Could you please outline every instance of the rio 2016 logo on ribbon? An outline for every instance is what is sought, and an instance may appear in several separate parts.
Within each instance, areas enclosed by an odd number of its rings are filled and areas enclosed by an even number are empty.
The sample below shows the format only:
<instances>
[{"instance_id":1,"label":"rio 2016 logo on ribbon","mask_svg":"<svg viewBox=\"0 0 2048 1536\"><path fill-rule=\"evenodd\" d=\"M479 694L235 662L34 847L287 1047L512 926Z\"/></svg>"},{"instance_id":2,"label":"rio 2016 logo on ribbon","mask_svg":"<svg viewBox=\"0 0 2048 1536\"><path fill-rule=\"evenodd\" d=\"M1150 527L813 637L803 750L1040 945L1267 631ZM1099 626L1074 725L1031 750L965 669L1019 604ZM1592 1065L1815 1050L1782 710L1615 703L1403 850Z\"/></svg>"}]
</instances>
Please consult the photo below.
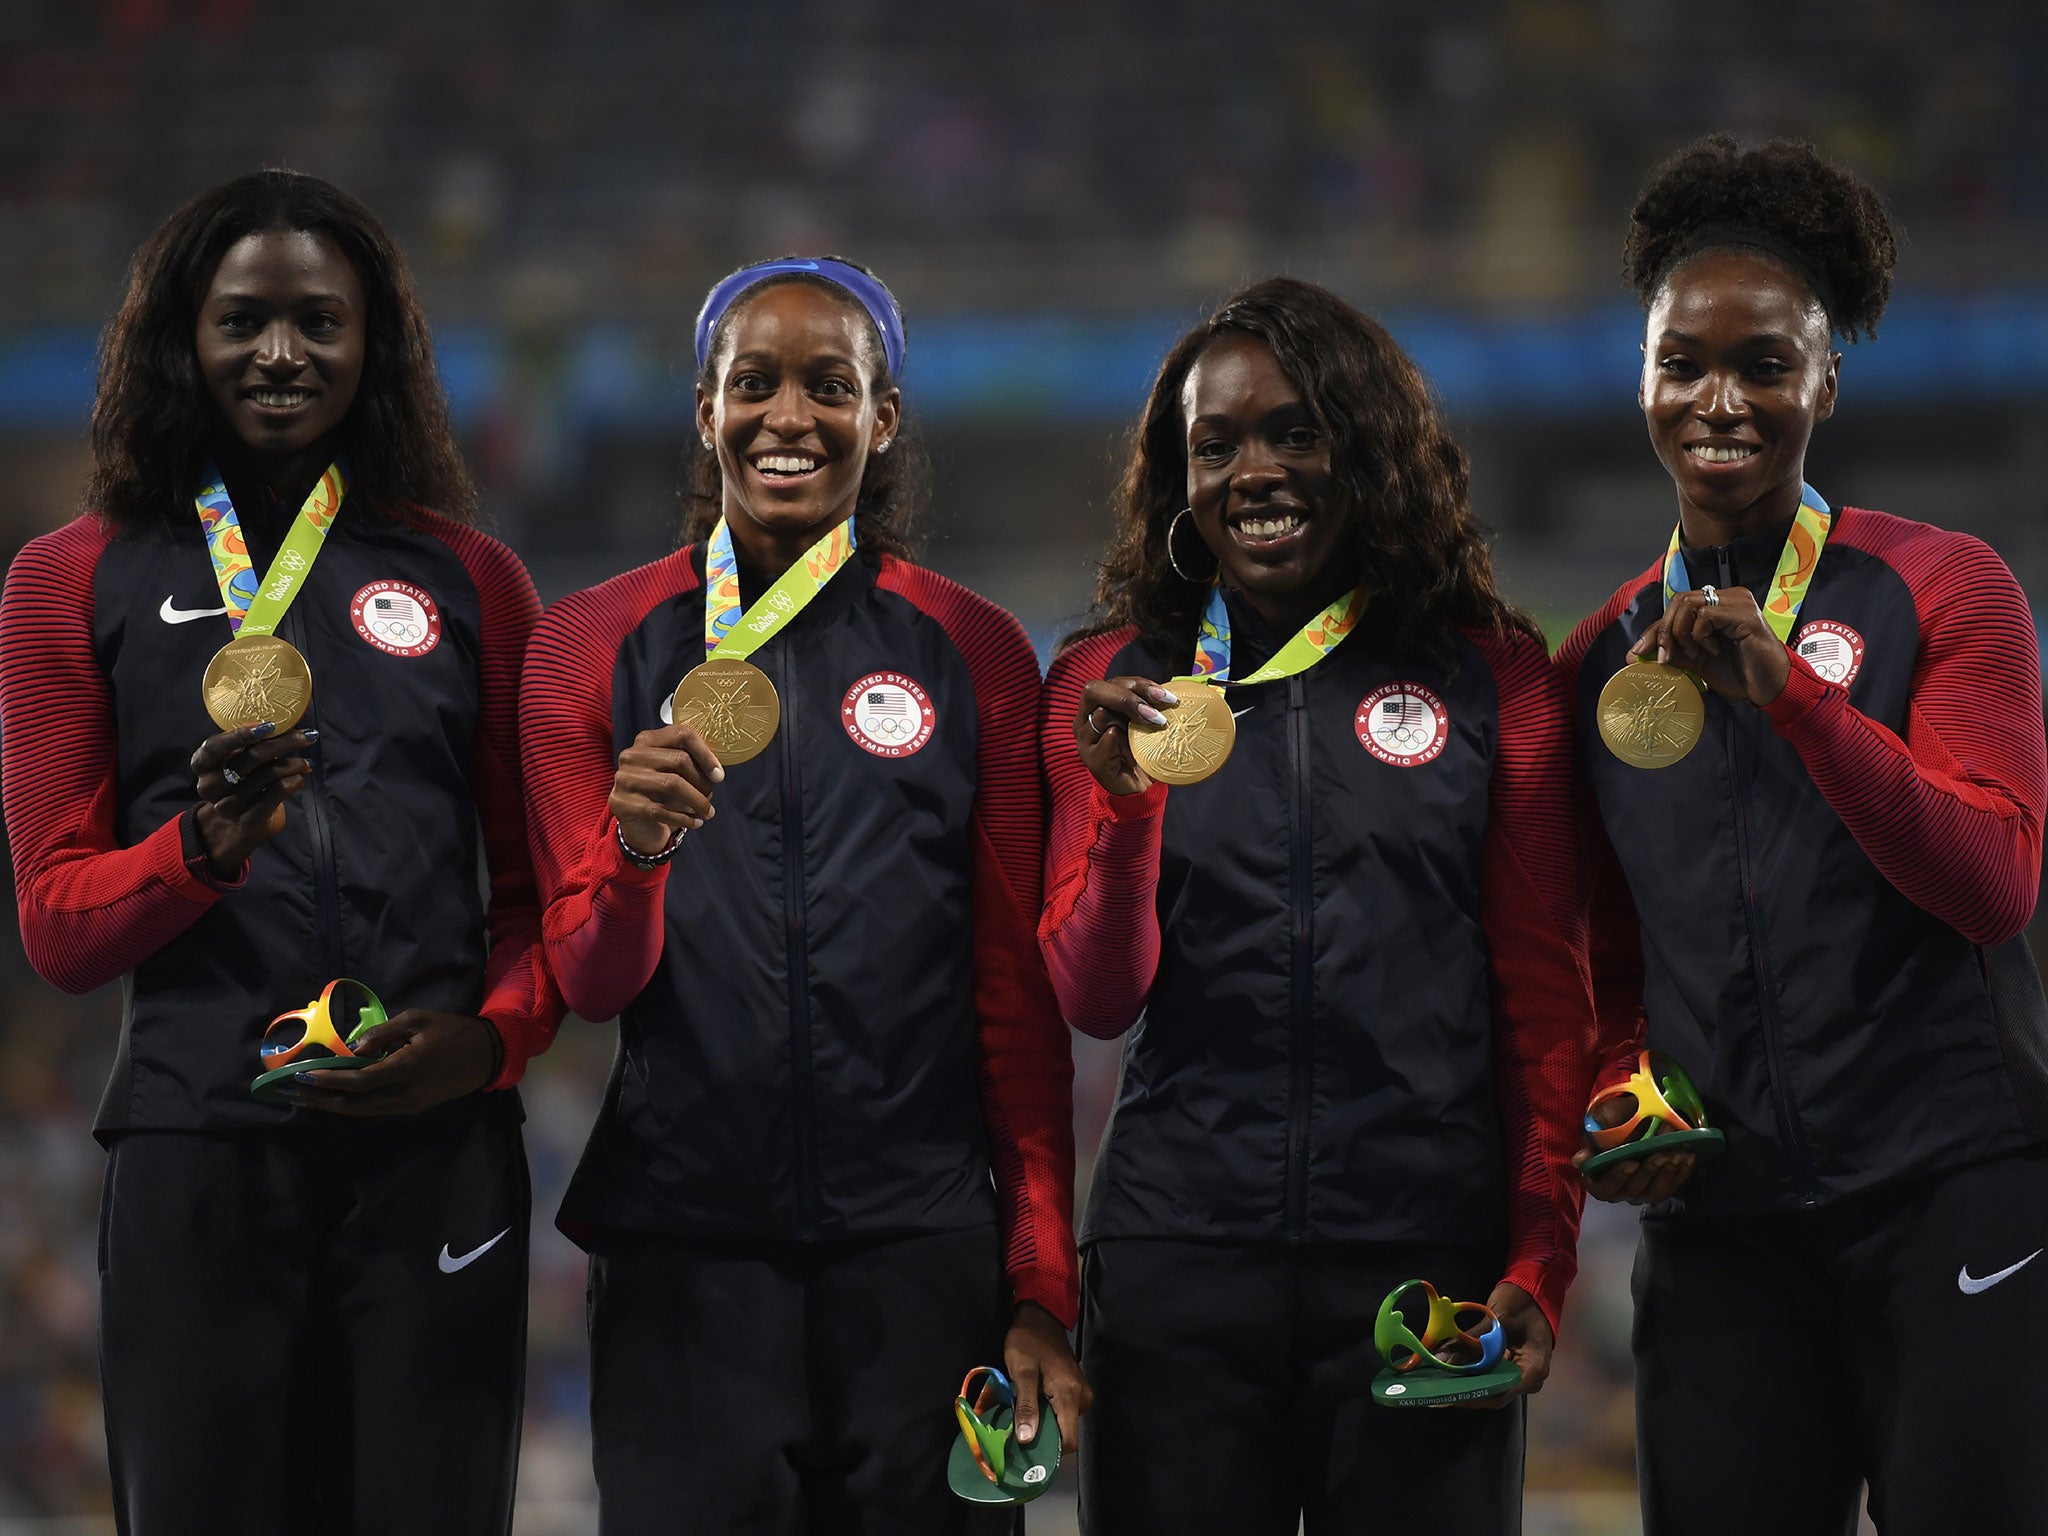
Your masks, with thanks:
<instances>
[{"instance_id":1,"label":"rio 2016 logo on ribbon","mask_svg":"<svg viewBox=\"0 0 2048 1536\"><path fill-rule=\"evenodd\" d=\"M1372 691L1359 703L1354 724L1359 741L1374 758L1393 766L1408 768L1423 766L1439 756L1447 744L1450 724L1446 707L1438 696L1420 684L1394 681Z\"/></svg>"},{"instance_id":2,"label":"rio 2016 logo on ribbon","mask_svg":"<svg viewBox=\"0 0 2048 1536\"><path fill-rule=\"evenodd\" d=\"M935 730L936 714L927 692L913 678L887 671L868 674L849 688L842 702L842 723L851 740L875 756L902 759L923 749Z\"/></svg>"},{"instance_id":3,"label":"rio 2016 logo on ribbon","mask_svg":"<svg viewBox=\"0 0 2048 1536\"><path fill-rule=\"evenodd\" d=\"M359 590L351 601L350 616L358 635L384 654L403 657L420 657L435 649L441 636L442 618L433 598L425 590L400 581L386 580L371 582Z\"/></svg>"}]
</instances>

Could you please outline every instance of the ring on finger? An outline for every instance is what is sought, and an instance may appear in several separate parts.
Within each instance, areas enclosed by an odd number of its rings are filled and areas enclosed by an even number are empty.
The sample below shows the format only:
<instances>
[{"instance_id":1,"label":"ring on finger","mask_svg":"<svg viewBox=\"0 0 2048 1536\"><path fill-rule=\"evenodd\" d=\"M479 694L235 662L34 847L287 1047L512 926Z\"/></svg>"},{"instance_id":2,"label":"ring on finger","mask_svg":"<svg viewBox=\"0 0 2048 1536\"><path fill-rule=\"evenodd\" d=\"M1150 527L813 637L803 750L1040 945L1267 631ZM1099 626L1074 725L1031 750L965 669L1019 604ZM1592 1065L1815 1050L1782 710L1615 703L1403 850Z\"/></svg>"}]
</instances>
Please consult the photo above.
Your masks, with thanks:
<instances>
[{"instance_id":1,"label":"ring on finger","mask_svg":"<svg viewBox=\"0 0 2048 1536\"><path fill-rule=\"evenodd\" d=\"M221 771L223 779L231 787L238 785L243 776L229 765L223 765Z\"/></svg>"},{"instance_id":2,"label":"ring on finger","mask_svg":"<svg viewBox=\"0 0 2048 1536\"><path fill-rule=\"evenodd\" d=\"M1701 590L1704 602L1710 606L1719 605L1721 601L1720 594L1713 585L1704 585Z\"/></svg>"},{"instance_id":3,"label":"ring on finger","mask_svg":"<svg viewBox=\"0 0 2048 1536\"><path fill-rule=\"evenodd\" d=\"M1085 718L1095 740L1099 741L1104 734L1107 727L1106 724L1098 724L1095 717L1100 710L1091 710Z\"/></svg>"}]
</instances>

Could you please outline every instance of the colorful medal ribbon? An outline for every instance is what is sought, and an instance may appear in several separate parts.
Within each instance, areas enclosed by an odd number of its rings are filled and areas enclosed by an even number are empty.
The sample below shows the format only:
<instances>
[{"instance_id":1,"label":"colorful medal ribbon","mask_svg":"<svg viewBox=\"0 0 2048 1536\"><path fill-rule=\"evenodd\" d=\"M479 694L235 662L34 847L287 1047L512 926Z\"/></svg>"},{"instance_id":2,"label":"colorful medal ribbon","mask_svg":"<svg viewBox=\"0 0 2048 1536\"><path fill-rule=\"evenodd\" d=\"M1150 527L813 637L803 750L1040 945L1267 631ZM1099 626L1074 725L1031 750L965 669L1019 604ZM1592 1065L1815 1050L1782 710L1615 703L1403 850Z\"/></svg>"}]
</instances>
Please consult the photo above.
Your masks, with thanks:
<instances>
[{"instance_id":1,"label":"colorful medal ribbon","mask_svg":"<svg viewBox=\"0 0 2048 1536\"><path fill-rule=\"evenodd\" d=\"M744 660L799 614L852 555L858 544L852 517L833 527L788 568L753 605L743 613L737 560L728 526L721 517L708 544L706 558L707 590L704 629L707 657Z\"/></svg>"},{"instance_id":2,"label":"colorful medal ribbon","mask_svg":"<svg viewBox=\"0 0 2048 1536\"><path fill-rule=\"evenodd\" d=\"M310 573L346 492L345 462L337 459L312 488L277 554L259 585L255 576L247 542L222 476L210 462L205 466L203 486L194 500L232 633L238 637L272 635Z\"/></svg>"},{"instance_id":3,"label":"colorful medal ribbon","mask_svg":"<svg viewBox=\"0 0 2048 1536\"><path fill-rule=\"evenodd\" d=\"M1213 584L1198 631L1192 678L1221 685L1246 686L1282 679L1303 672L1332 652L1355 627L1360 597L1357 588L1322 610L1251 676L1238 681L1230 678L1232 641L1230 621L1220 582Z\"/></svg>"},{"instance_id":4,"label":"colorful medal ribbon","mask_svg":"<svg viewBox=\"0 0 2048 1536\"><path fill-rule=\"evenodd\" d=\"M1763 603L1763 614L1772 630L1787 646L1812 580L1831 527L1831 509L1811 486L1802 484L1802 500ZM1681 548L1681 528L1674 529L1664 564L1663 598L1667 613L1675 594L1692 589Z\"/></svg>"}]
</instances>

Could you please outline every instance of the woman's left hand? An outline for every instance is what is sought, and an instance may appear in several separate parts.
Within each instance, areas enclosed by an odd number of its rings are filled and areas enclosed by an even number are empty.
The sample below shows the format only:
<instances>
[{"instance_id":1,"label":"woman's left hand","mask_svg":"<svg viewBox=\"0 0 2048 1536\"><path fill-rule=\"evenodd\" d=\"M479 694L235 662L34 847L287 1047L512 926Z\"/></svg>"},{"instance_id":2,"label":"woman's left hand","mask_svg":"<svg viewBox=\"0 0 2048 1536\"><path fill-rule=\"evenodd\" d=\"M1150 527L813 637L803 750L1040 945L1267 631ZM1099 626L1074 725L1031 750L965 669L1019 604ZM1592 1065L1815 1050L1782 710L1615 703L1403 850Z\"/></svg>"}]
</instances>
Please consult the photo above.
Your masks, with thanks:
<instances>
[{"instance_id":1,"label":"woman's left hand","mask_svg":"<svg viewBox=\"0 0 2048 1536\"><path fill-rule=\"evenodd\" d=\"M1676 594L1665 614L1630 648L1629 657L1646 654L1694 673L1721 697L1762 707L1776 701L1790 677L1790 651L1770 628L1749 589L1737 586L1714 591L1718 601L1708 601L1705 588Z\"/></svg>"},{"instance_id":2,"label":"woman's left hand","mask_svg":"<svg viewBox=\"0 0 2048 1536\"><path fill-rule=\"evenodd\" d=\"M493 1025L474 1016L410 1009L367 1031L350 1047L357 1056L370 1059L370 1066L345 1070L309 1070L303 1079L293 1080L292 1102L329 1113L354 1116L409 1115L481 1089L489 1082L498 1057Z\"/></svg>"},{"instance_id":3,"label":"woman's left hand","mask_svg":"<svg viewBox=\"0 0 2048 1536\"><path fill-rule=\"evenodd\" d=\"M1524 1394L1532 1394L1540 1390L1550 1371L1555 1340L1551 1326L1532 1296L1517 1285L1503 1281L1495 1286L1488 1299L1488 1305L1502 1324L1506 1346L1504 1357L1511 1360L1522 1370L1522 1381L1517 1391L1486 1406L1496 1406Z\"/></svg>"},{"instance_id":4,"label":"woman's left hand","mask_svg":"<svg viewBox=\"0 0 2048 1536\"><path fill-rule=\"evenodd\" d=\"M1041 1394L1052 1402L1058 1425L1063 1453L1077 1450L1080 1417L1093 1403L1093 1394L1071 1349L1066 1331L1047 1310L1033 1302L1019 1303L1004 1343L1004 1368L1015 1388L1018 1441L1028 1444L1035 1440L1039 1429Z\"/></svg>"}]
</instances>

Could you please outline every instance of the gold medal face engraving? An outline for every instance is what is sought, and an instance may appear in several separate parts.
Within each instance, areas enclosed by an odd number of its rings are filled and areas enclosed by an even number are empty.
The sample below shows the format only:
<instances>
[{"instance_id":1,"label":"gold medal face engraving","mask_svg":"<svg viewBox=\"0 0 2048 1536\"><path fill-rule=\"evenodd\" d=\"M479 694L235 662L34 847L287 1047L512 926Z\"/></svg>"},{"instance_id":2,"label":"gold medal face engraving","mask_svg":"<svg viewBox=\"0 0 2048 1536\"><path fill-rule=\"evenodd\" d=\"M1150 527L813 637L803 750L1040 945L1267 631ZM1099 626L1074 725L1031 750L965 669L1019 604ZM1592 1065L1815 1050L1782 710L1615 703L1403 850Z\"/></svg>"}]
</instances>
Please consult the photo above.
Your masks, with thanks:
<instances>
[{"instance_id":1,"label":"gold medal face engraving","mask_svg":"<svg viewBox=\"0 0 2048 1536\"><path fill-rule=\"evenodd\" d=\"M306 659L290 644L272 635L243 636L233 639L212 658L203 677L203 699L209 716L224 730L244 728L265 721L274 722L279 732L291 730L304 717L310 701L312 681Z\"/></svg>"},{"instance_id":2,"label":"gold medal face engraving","mask_svg":"<svg viewBox=\"0 0 2048 1536\"><path fill-rule=\"evenodd\" d=\"M1162 728L1134 721L1129 722L1128 737L1133 759L1150 778L1173 786L1197 783L1214 774L1229 757L1235 741L1235 722L1223 690L1208 684L1180 682L1175 690L1181 702L1163 710L1167 723Z\"/></svg>"},{"instance_id":3,"label":"gold medal face engraving","mask_svg":"<svg viewBox=\"0 0 2048 1536\"><path fill-rule=\"evenodd\" d=\"M1637 768L1652 769L1671 765L1684 758L1695 746L1704 729L1705 711L1701 691L1688 674L1675 667L1650 660L1627 664L1603 686L1596 708L1599 734L1617 758Z\"/></svg>"},{"instance_id":4,"label":"gold medal face engraving","mask_svg":"<svg viewBox=\"0 0 2048 1536\"><path fill-rule=\"evenodd\" d=\"M778 730L780 715L779 697L767 675L747 661L713 657L690 671L676 688L672 701L673 721L695 727L723 764L731 765L747 761L765 749Z\"/></svg>"}]
</instances>

